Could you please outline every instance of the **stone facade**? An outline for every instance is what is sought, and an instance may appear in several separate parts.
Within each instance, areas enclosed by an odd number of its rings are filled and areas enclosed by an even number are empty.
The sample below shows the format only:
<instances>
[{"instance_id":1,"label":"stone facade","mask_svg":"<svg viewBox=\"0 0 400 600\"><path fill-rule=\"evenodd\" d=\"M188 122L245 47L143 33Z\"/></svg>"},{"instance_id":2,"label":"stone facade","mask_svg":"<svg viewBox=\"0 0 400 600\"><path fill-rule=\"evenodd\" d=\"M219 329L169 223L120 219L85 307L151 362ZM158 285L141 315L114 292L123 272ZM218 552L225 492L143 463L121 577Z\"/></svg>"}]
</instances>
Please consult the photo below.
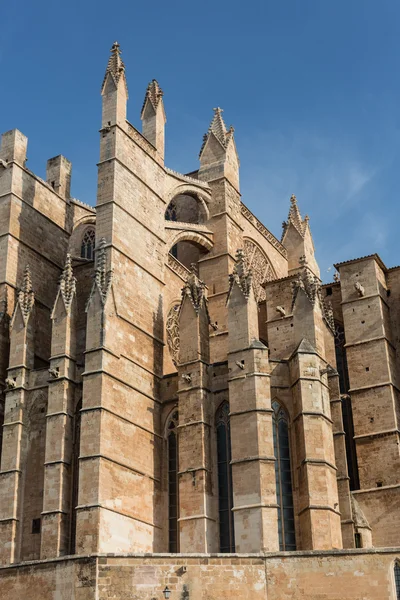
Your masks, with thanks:
<instances>
[{"instance_id":1,"label":"stone facade","mask_svg":"<svg viewBox=\"0 0 400 600\"><path fill-rule=\"evenodd\" d=\"M185 176L164 166L165 114L161 86L153 79L146 92L141 116L142 134L126 120L128 86L118 43L112 49L101 90L103 103L97 202L95 209L70 197L71 163L61 155L48 161L45 182L26 168L27 137L15 130L3 134L0 152L0 414L2 425L0 485L0 596L7 598L51 598L160 598L166 585L176 597L224 598L251 595L257 598L396 598L394 571L400 552L400 455L399 436L400 268L388 269L376 254L336 265L335 282L322 286L308 218L303 218L294 195L280 241L242 203L239 187L239 161L232 127L228 130L218 107L202 143L199 169Z\"/></svg>"}]
</instances>

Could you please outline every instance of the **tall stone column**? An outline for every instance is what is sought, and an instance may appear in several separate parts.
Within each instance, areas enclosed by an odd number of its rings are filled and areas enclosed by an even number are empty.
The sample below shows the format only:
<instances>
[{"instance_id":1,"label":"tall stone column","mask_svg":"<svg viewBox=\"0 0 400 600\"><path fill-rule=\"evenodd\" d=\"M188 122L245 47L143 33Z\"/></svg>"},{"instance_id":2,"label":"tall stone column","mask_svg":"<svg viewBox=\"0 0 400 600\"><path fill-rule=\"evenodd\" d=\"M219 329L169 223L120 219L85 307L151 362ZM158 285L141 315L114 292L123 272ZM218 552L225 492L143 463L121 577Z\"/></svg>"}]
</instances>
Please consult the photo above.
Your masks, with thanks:
<instances>
[{"instance_id":1,"label":"tall stone column","mask_svg":"<svg viewBox=\"0 0 400 600\"><path fill-rule=\"evenodd\" d=\"M212 509L212 468L210 438L212 417L209 393L209 318L205 293L205 284L192 272L183 290L183 296L179 316L180 344L180 361L178 369L179 385L179 522L180 552L210 552L216 550L216 521Z\"/></svg>"},{"instance_id":2,"label":"tall stone column","mask_svg":"<svg viewBox=\"0 0 400 600\"><path fill-rule=\"evenodd\" d=\"M73 273L70 254L68 254L51 316L52 322L52 333L50 367L49 371L50 375L48 395L48 407L46 427L46 441L44 493L42 519L41 558L50 558L70 553L70 531L71 511L76 507L71 507L71 470L74 409L75 405L76 351L76 281Z\"/></svg>"},{"instance_id":3,"label":"tall stone column","mask_svg":"<svg viewBox=\"0 0 400 600\"><path fill-rule=\"evenodd\" d=\"M258 339L258 309L253 290L251 273L246 269L243 252L238 250L233 272L230 277L230 287L228 301L229 355L229 393L232 460L232 466L235 542L237 552L279 551L277 508L272 420L268 350Z\"/></svg>"},{"instance_id":4,"label":"tall stone column","mask_svg":"<svg viewBox=\"0 0 400 600\"><path fill-rule=\"evenodd\" d=\"M34 353L34 330L33 319L34 297L28 265L24 273L24 279L22 287L18 294L11 322L9 367L6 382L6 399L3 432L3 444L0 477L0 564L8 564L18 562L20 550L19 538L20 528L22 462L24 454L24 428L26 397L26 389L30 371L33 367Z\"/></svg>"}]
</instances>

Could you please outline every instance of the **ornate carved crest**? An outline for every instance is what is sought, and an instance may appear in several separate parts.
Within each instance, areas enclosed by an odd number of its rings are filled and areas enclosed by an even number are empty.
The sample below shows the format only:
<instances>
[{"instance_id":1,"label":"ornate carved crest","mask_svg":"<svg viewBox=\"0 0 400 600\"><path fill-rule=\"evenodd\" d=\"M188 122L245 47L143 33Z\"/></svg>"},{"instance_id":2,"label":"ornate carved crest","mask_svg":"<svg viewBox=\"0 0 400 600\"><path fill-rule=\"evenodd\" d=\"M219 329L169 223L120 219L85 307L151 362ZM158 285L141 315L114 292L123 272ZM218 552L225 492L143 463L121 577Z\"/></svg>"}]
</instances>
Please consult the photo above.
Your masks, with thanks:
<instances>
[{"instance_id":1,"label":"ornate carved crest","mask_svg":"<svg viewBox=\"0 0 400 600\"><path fill-rule=\"evenodd\" d=\"M176 367L179 363L179 352L180 348L179 327L179 316L180 304L177 303L169 310L166 321L167 344L173 362Z\"/></svg>"},{"instance_id":2,"label":"ornate carved crest","mask_svg":"<svg viewBox=\"0 0 400 600\"><path fill-rule=\"evenodd\" d=\"M255 298L257 302L265 302L266 296L263 284L276 278L274 271L267 257L258 246L251 239L244 239L244 254L247 267L252 273L252 279Z\"/></svg>"}]
</instances>

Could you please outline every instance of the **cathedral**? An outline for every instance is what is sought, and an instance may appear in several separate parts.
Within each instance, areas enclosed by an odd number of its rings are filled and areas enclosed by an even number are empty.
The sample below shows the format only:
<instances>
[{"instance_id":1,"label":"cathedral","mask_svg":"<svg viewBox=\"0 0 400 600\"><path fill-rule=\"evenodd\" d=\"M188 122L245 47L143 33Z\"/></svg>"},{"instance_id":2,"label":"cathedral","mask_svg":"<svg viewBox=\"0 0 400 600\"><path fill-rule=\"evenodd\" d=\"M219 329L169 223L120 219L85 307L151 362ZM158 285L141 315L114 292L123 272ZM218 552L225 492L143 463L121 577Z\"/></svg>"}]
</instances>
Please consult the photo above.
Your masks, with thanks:
<instances>
[{"instance_id":1,"label":"cathedral","mask_svg":"<svg viewBox=\"0 0 400 600\"><path fill-rule=\"evenodd\" d=\"M162 90L155 79L147 87L141 114L141 132L127 120L128 85L119 43L113 44L101 88L102 112L96 207L90 206L70 196L71 164L62 154L48 160L45 181L26 168L27 138L17 128L2 134L0 158L0 598L7 600L212 600L246 598L257 600L399 600L400 592L400 267L387 267L376 253L338 263L333 282L322 285L308 218L294 195L288 201L288 213L280 240L242 202L239 183L239 161L233 127L227 128L220 108L215 108L200 148L198 169L185 175L164 165L165 113Z\"/></svg>"}]
</instances>

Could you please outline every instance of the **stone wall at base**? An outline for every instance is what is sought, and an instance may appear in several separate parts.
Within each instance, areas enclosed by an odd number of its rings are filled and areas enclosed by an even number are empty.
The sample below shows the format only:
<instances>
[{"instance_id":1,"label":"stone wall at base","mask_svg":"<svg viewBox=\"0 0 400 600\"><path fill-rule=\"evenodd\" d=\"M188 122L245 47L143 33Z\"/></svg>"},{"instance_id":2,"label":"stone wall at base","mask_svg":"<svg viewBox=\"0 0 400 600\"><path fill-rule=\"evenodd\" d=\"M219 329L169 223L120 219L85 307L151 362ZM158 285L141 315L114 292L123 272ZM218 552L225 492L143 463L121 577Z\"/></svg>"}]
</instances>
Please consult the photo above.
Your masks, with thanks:
<instances>
[{"instance_id":1,"label":"stone wall at base","mask_svg":"<svg viewBox=\"0 0 400 600\"><path fill-rule=\"evenodd\" d=\"M0 598L10 600L117 600L160 600L164 598L163 591L166 586L171 590L170 600L213 600L247 598L273 600L396 600L393 572L394 561L400 556L400 548L324 552L305 552L234 555L209 554L163 555L102 555L41 561L0 568Z\"/></svg>"}]
</instances>

